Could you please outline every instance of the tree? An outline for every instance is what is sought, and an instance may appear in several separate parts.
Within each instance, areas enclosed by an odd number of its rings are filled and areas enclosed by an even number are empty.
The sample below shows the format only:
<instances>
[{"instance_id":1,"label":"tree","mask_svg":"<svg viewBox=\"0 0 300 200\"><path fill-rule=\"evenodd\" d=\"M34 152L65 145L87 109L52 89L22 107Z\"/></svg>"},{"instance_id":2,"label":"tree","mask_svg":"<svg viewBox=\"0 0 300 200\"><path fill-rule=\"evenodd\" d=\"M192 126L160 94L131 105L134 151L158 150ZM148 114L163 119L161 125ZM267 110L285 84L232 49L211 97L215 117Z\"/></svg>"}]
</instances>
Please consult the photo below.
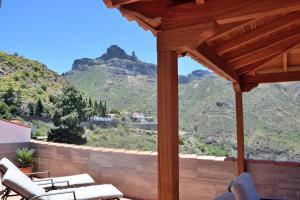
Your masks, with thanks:
<instances>
[{"instance_id":1,"label":"tree","mask_svg":"<svg viewBox=\"0 0 300 200\"><path fill-rule=\"evenodd\" d=\"M35 115L38 116L42 116L42 115L44 111L44 107L42 103L41 99L38 99L37 103L36 101L35 110Z\"/></svg>"},{"instance_id":2,"label":"tree","mask_svg":"<svg viewBox=\"0 0 300 200\"><path fill-rule=\"evenodd\" d=\"M29 116L34 116L35 114L35 107L33 103L29 103L28 106L29 112Z\"/></svg>"},{"instance_id":3,"label":"tree","mask_svg":"<svg viewBox=\"0 0 300 200\"><path fill-rule=\"evenodd\" d=\"M11 112L10 114L10 109L9 107L4 101L0 100L0 117L4 119L10 120L12 117Z\"/></svg>"},{"instance_id":4,"label":"tree","mask_svg":"<svg viewBox=\"0 0 300 200\"><path fill-rule=\"evenodd\" d=\"M4 101L8 106L15 105L16 101L17 103L17 98L12 87L8 87L10 88L6 91L2 97L4 100Z\"/></svg>"},{"instance_id":5,"label":"tree","mask_svg":"<svg viewBox=\"0 0 300 200\"><path fill-rule=\"evenodd\" d=\"M63 93L57 97L56 102L54 105L54 110L52 118L55 126L59 128L52 129L50 134L48 136L48 141L52 141L66 143L78 144L82 144L86 143L86 138L83 137L84 132L84 128L79 123L86 121L88 116L88 110L87 104L85 100L79 92L72 86L67 86L63 88Z\"/></svg>"}]
</instances>

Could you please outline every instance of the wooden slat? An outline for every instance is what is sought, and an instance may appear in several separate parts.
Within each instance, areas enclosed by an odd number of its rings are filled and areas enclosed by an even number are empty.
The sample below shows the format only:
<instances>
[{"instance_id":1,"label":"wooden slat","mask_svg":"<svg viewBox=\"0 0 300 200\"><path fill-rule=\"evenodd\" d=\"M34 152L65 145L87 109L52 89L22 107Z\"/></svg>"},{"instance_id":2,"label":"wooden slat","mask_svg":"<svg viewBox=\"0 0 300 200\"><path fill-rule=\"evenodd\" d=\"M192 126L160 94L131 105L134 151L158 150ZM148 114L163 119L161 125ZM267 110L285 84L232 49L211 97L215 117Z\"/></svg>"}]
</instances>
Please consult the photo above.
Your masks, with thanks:
<instances>
[{"instance_id":1,"label":"wooden slat","mask_svg":"<svg viewBox=\"0 0 300 200\"><path fill-rule=\"evenodd\" d=\"M276 43L294 35L298 33L300 33L300 26L297 26L293 28L292 29L280 32L276 34L273 34L269 36L257 41L258 42L248 44L241 48L239 48L235 50L226 52L222 57L229 62L233 62L233 61L241 59L260 49L262 49L268 46L274 45Z\"/></svg>"},{"instance_id":2,"label":"wooden slat","mask_svg":"<svg viewBox=\"0 0 300 200\"><path fill-rule=\"evenodd\" d=\"M238 164L238 169L237 174L239 175L244 172L245 172L245 167L244 148L244 124L243 117L243 99L242 92L236 91L235 90L236 109L236 122L237 140L237 145L238 157L238 161L237 166Z\"/></svg>"},{"instance_id":3,"label":"wooden slat","mask_svg":"<svg viewBox=\"0 0 300 200\"><path fill-rule=\"evenodd\" d=\"M262 49L259 49L244 56L243 55L244 58L230 62L228 63L236 69L246 66L264 59L272 57L272 56L282 54L286 52L300 43L300 33L299 33L284 39L268 46Z\"/></svg>"},{"instance_id":4,"label":"wooden slat","mask_svg":"<svg viewBox=\"0 0 300 200\"><path fill-rule=\"evenodd\" d=\"M165 52L158 52L158 71L157 75L158 107L158 193L159 191L158 200L179 200L179 145L178 143L179 139L178 116L178 76L177 51L167 51Z\"/></svg>"},{"instance_id":5,"label":"wooden slat","mask_svg":"<svg viewBox=\"0 0 300 200\"><path fill-rule=\"evenodd\" d=\"M216 21L220 24L224 24L249 20L257 18L290 12L300 10L300 2L297 0L266 0L262 1L252 0L243 1L237 0L211 0L202 5L198 5L193 2L189 3L183 4L169 8L164 15L164 20L166 21L164 30L176 28L209 22Z\"/></svg>"},{"instance_id":6,"label":"wooden slat","mask_svg":"<svg viewBox=\"0 0 300 200\"><path fill-rule=\"evenodd\" d=\"M283 56L283 71L286 73L288 70L288 62L287 53L284 53Z\"/></svg>"},{"instance_id":7,"label":"wooden slat","mask_svg":"<svg viewBox=\"0 0 300 200\"><path fill-rule=\"evenodd\" d=\"M235 71L222 60L209 46L204 43L201 45L193 52L195 55L197 57L212 68L212 70L219 74L220 74L227 79L233 82L239 82L239 78Z\"/></svg>"},{"instance_id":8,"label":"wooden slat","mask_svg":"<svg viewBox=\"0 0 300 200\"><path fill-rule=\"evenodd\" d=\"M237 38L234 38L216 47L214 47L217 53L219 54L223 54L233 49L240 47L257 39L268 35L273 32L283 29L290 26L296 22L300 22L300 14L298 13L295 13L288 15L277 20L271 23L265 25L258 28L254 31L252 31Z\"/></svg>"},{"instance_id":9,"label":"wooden slat","mask_svg":"<svg viewBox=\"0 0 300 200\"><path fill-rule=\"evenodd\" d=\"M210 43L214 40L218 39L227 35L230 33L238 30L249 24L253 23L257 20L255 19L253 20L249 20L245 22L234 23L232 24L223 25L219 25L218 29L217 34L210 38L205 42Z\"/></svg>"},{"instance_id":10,"label":"wooden slat","mask_svg":"<svg viewBox=\"0 0 300 200\"><path fill-rule=\"evenodd\" d=\"M259 74L255 76L246 76L242 79L242 83L244 84L253 83L267 83L280 82L299 81L300 81L300 72L296 71L292 72L283 73L265 74Z\"/></svg>"}]
</instances>

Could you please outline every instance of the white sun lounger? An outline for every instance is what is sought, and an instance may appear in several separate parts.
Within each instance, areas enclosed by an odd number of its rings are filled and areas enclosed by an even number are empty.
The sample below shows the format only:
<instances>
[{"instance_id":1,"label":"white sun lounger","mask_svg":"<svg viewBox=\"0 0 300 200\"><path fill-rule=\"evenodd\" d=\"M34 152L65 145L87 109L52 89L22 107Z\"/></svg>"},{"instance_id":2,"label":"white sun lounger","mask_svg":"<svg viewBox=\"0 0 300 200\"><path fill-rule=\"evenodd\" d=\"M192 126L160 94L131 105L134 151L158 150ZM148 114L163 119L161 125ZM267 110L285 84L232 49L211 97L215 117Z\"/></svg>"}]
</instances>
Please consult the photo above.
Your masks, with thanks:
<instances>
[{"instance_id":1,"label":"white sun lounger","mask_svg":"<svg viewBox=\"0 0 300 200\"><path fill-rule=\"evenodd\" d=\"M94 184L95 182L91 176L87 174L80 174L76 175L59 177L51 177L35 179L34 178L34 182L38 183L41 186L45 188L52 188L73 187L83 186L90 185ZM15 164L10 161L10 160L6 158L2 158L0 161L0 171L4 174L5 174L7 170L11 168L22 173L24 173L19 170L19 168L15 166ZM44 172L39 172L35 173L30 173L33 174L37 174L46 173Z\"/></svg>"},{"instance_id":2,"label":"white sun lounger","mask_svg":"<svg viewBox=\"0 0 300 200\"><path fill-rule=\"evenodd\" d=\"M3 185L12 190L22 197L27 200L83 200L102 199L106 200L109 199L118 199L123 197L123 194L116 188L112 185L108 184L104 185L97 185L75 188L70 188L66 189L54 190L47 192L44 188L39 186L35 183L29 178L25 175L19 171L15 171L14 169L8 169L3 178Z\"/></svg>"}]
</instances>

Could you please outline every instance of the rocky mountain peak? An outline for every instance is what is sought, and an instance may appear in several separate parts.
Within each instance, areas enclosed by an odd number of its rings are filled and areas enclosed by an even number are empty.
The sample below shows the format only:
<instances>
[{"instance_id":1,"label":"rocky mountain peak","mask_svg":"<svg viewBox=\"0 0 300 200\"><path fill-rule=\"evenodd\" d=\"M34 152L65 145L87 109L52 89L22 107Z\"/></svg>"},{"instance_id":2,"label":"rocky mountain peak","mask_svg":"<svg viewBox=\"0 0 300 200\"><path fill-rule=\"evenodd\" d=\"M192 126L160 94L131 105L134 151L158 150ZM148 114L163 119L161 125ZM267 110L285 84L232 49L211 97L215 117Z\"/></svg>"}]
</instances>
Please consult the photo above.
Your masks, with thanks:
<instances>
[{"instance_id":1,"label":"rocky mountain peak","mask_svg":"<svg viewBox=\"0 0 300 200\"><path fill-rule=\"evenodd\" d=\"M98 59L106 61L112 59L116 58L121 59L125 59L133 61L136 61L138 59L135 54L135 52L132 53L132 55L128 55L123 49L116 45L111 45L107 50L101 57L97 58Z\"/></svg>"}]
</instances>

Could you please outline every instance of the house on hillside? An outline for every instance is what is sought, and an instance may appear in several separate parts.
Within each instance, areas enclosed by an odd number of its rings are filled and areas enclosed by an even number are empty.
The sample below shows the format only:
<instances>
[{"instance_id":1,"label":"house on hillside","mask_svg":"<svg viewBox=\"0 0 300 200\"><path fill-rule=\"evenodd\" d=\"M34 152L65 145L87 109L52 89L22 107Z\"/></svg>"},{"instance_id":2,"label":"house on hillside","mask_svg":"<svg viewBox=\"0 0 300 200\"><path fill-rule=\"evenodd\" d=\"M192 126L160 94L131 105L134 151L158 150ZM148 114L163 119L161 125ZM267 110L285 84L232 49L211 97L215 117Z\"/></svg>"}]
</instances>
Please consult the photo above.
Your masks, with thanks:
<instances>
[{"instance_id":1,"label":"house on hillside","mask_svg":"<svg viewBox=\"0 0 300 200\"><path fill-rule=\"evenodd\" d=\"M131 119L135 122L144 122L145 120L145 115L142 113L134 113L131 115Z\"/></svg>"},{"instance_id":2,"label":"house on hillside","mask_svg":"<svg viewBox=\"0 0 300 200\"><path fill-rule=\"evenodd\" d=\"M0 144L11 143L25 143L30 142L31 138L31 127L26 125L19 121L15 120L9 121L1 119L0 120Z\"/></svg>"}]
</instances>

